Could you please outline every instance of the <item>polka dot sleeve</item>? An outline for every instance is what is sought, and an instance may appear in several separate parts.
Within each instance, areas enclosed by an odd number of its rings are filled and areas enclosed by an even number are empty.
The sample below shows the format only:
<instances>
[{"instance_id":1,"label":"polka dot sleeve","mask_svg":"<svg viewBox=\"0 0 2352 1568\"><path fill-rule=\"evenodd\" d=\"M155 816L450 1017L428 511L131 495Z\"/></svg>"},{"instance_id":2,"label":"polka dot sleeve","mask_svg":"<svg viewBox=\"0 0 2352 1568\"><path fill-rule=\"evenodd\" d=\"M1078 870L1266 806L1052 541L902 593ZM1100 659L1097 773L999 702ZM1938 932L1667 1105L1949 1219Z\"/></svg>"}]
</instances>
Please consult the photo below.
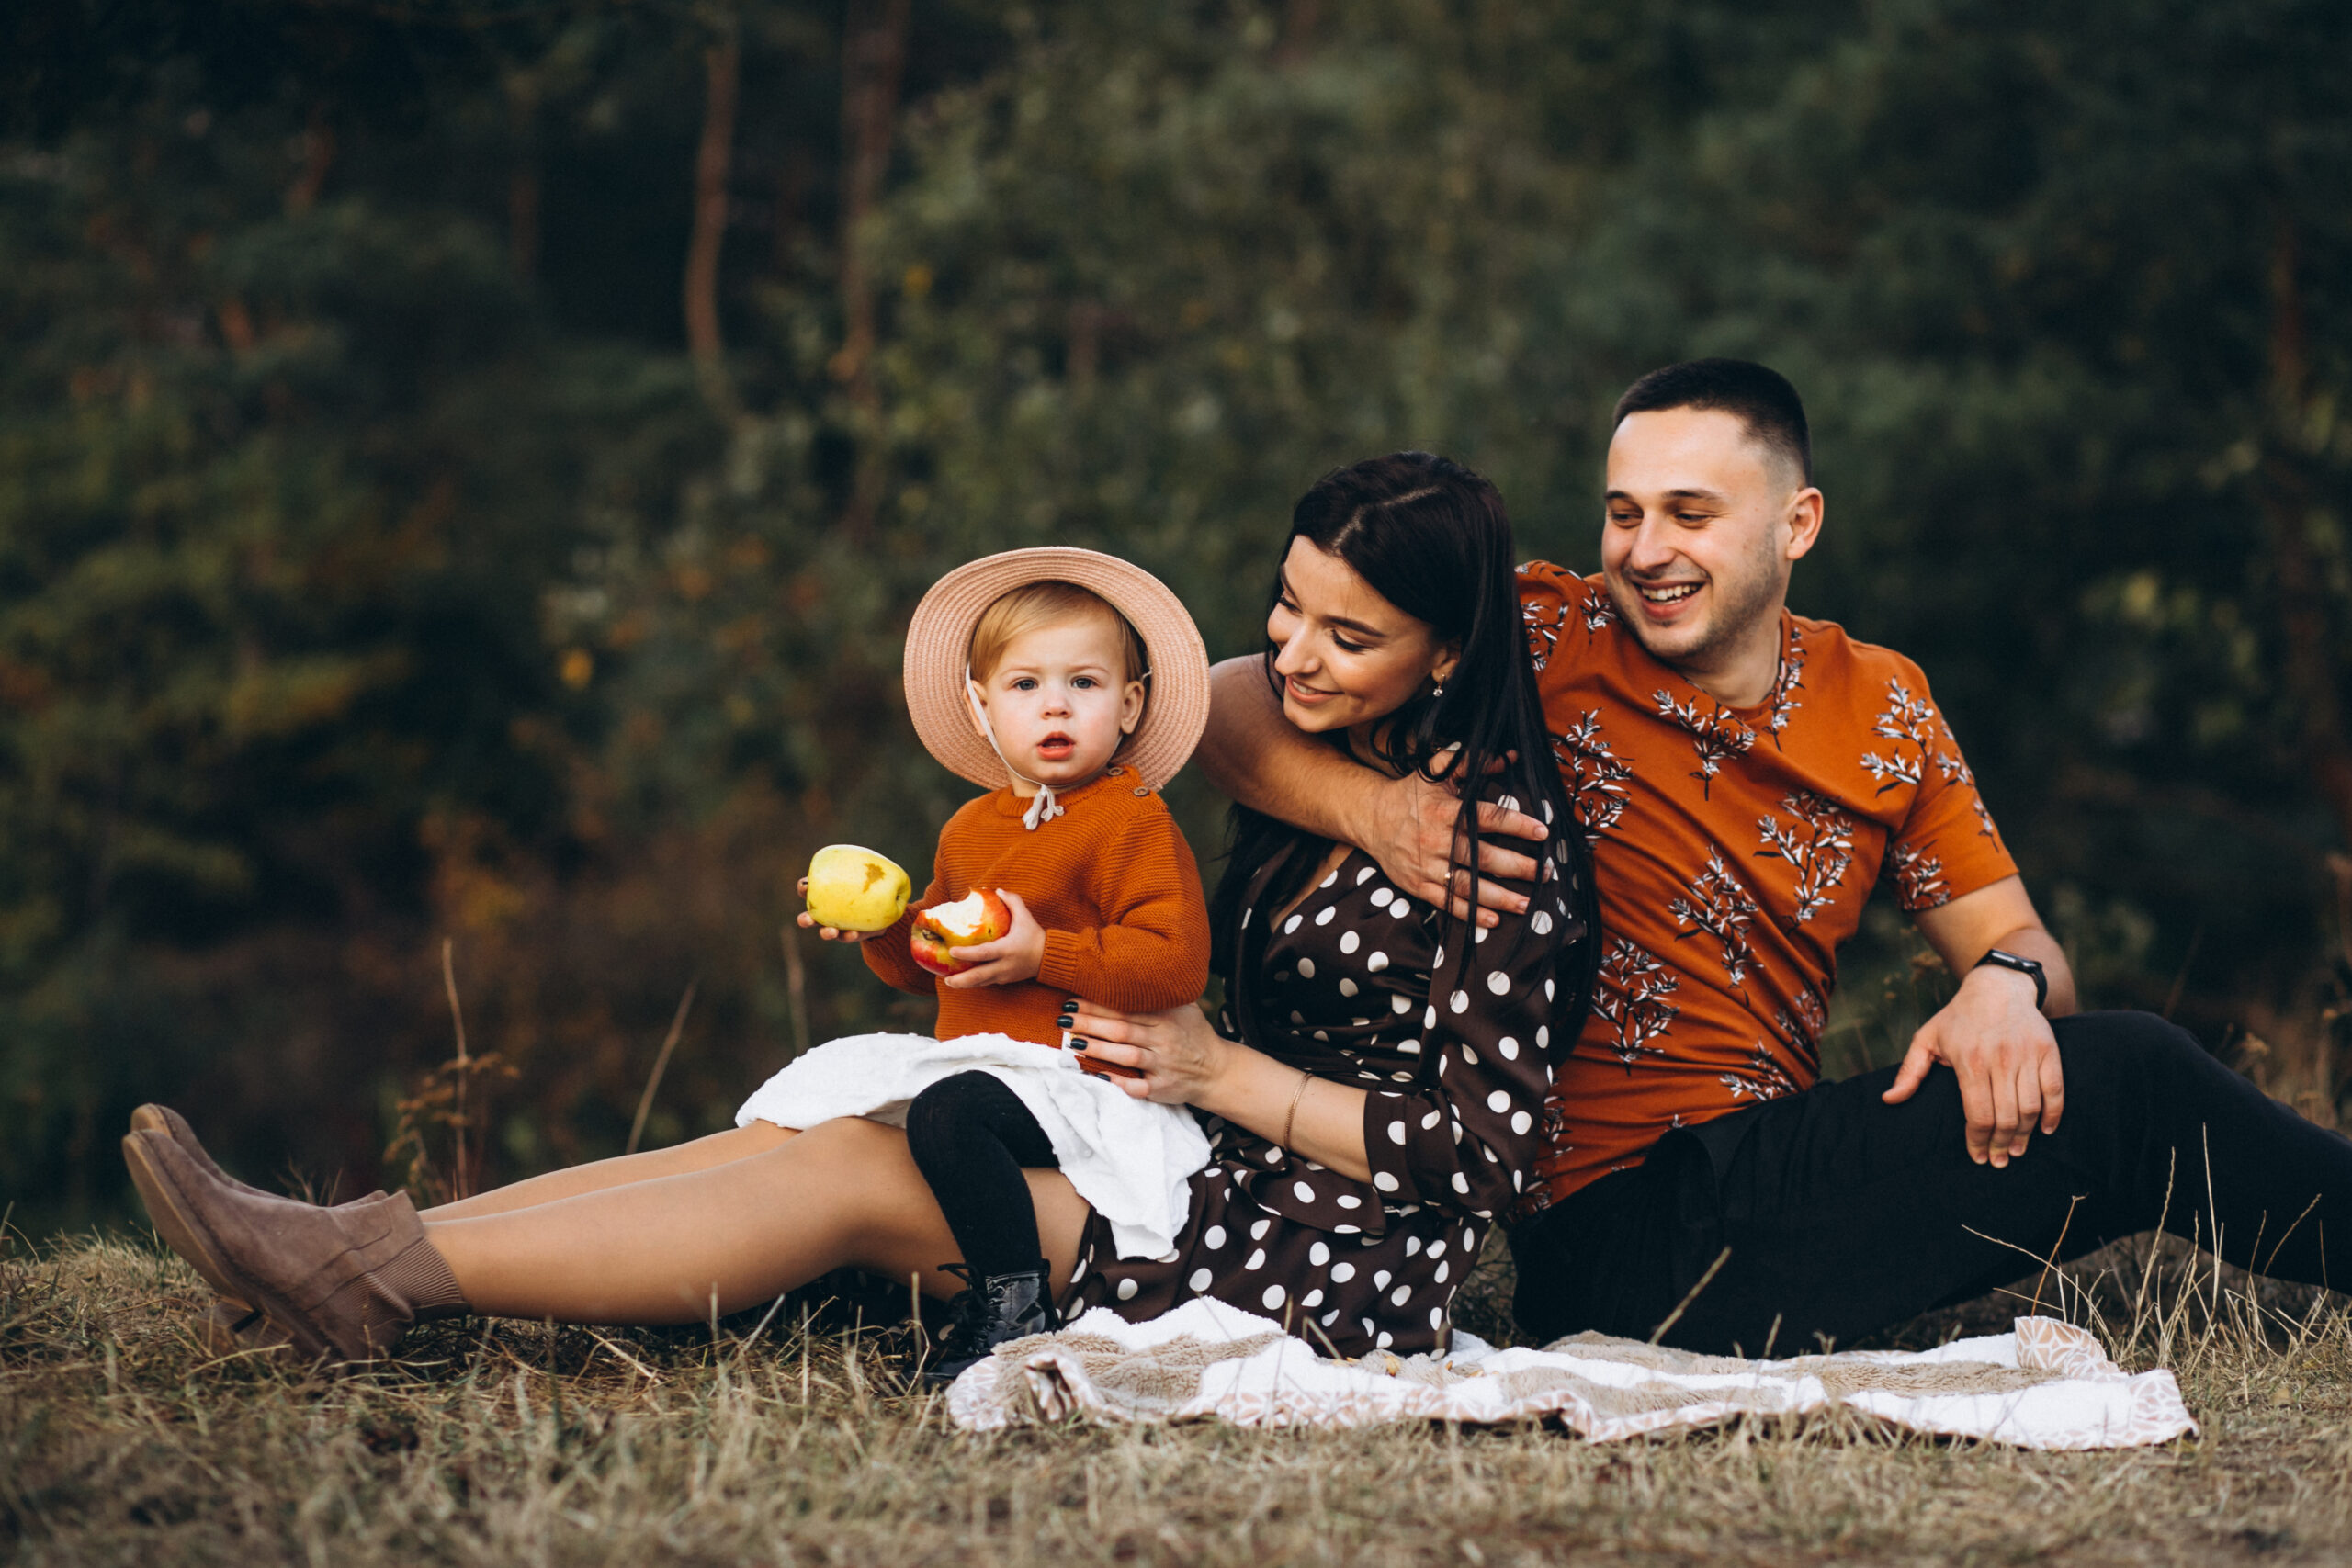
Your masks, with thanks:
<instances>
[{"instance_id":1,"label":"polka dot sleeve","mask_svg":"<svg viewBox=\"0 0 2352 1568\"><path fill-rule=\"evenodd\" d=\"M1547 880L1526 913L1476 935L1453 926L1434 955L1419 1038L1423 1069L1410 1088L1372 1090L1365 1099L1364 1134L1373 1184L1386 1210L1419 1204L1488 1216L1510 1210L1532 1172L1541 1142L1538 1129L1550 1077L1547 1051L1555 990L1549 931L1568 919L1566 899L1557 880Z\"/></svg>"}]
</instances>

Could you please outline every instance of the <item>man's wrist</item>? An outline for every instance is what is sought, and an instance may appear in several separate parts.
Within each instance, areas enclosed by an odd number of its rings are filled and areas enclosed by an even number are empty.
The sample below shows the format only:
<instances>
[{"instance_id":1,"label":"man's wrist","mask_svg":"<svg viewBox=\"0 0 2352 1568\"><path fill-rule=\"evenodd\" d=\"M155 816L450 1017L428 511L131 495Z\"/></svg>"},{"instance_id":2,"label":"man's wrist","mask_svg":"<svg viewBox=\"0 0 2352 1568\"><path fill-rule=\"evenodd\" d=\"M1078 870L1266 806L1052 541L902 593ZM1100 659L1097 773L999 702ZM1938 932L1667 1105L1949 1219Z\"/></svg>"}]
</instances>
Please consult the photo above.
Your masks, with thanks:
<instances>
[{"instance_id":1,"label":"man's wrist","mask_svg":"<svg viewBox=\"0 0 2352 1568\"><path fill-rule=\"evenodd\" d=\"M1334 817L1340 832L1334 837L1366 850L1376 861L1396 837L1395 818L1398 813L1396 788L1401 780L1383 780L1374 788L1338 792L1332 796Z\"/></svg>"},{"instance_id":2,"label":"man's wrist","mask_svg":"<svg viewBox=\"0 0 2352 1568\"><path fill-rule=\"evenodd\" d=\"M2047 974L2040 961L1996 948L1982 955L1964 979L1973 980L1983 975L2007 976L2030 989L2037 1011L2045 1008L2048 998Z\"/></svg>"}]
</instances>

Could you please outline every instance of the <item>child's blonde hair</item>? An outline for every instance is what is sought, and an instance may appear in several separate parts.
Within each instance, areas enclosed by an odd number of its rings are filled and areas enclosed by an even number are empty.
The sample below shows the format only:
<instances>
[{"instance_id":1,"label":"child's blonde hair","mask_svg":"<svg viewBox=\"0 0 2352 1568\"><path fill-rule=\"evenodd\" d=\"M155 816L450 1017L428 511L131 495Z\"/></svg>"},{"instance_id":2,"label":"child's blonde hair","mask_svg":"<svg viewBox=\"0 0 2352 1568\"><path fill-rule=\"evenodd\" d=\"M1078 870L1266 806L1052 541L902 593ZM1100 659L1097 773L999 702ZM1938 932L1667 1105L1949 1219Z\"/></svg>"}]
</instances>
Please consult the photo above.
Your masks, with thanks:
<instances>
[{"instance_id":1,"label":"child's blonde hair","mask_svg":"<svg viewBox=\"0 0 2352 1568\"><path fill-rule=\"evenodd\" d=\"M979 615L969 644L968 667L972 680L986 682L1013 640L1030 631L1081 619L1105 619L1116 629L1123 669L1119 676L1122 683L1142 679L1148 671L1145 647L1131 623L1110 603L1091 591L1066 582L1050 581L1026 584L1000 596Z\"/></svg>"}]
</instances>

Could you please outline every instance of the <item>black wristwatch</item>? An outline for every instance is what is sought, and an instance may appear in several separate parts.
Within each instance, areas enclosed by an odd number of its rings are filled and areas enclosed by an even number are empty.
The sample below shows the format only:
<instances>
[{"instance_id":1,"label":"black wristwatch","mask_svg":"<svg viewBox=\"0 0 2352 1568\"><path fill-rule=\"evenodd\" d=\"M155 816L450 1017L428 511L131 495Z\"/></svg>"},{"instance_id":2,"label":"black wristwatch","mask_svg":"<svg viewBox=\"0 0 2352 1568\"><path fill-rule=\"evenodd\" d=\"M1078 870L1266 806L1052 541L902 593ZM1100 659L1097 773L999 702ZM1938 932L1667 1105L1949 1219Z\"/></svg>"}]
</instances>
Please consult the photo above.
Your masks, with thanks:
<instances>
[{"instance_id":1,"label":"black wristwatch","mask_svg":"<svg viewBox=\"0 0 2352 1568\"><path fill-rule=\"evenodd\" d=\"M1975 967L1990 964L2009 969L2028 976L2035 986L2037 1011L2042 1009L2047 1002L2048 982L2043 964L2039 961L1998 949L1991 949L1977 961Z\"/></svg>"}]
</instances>

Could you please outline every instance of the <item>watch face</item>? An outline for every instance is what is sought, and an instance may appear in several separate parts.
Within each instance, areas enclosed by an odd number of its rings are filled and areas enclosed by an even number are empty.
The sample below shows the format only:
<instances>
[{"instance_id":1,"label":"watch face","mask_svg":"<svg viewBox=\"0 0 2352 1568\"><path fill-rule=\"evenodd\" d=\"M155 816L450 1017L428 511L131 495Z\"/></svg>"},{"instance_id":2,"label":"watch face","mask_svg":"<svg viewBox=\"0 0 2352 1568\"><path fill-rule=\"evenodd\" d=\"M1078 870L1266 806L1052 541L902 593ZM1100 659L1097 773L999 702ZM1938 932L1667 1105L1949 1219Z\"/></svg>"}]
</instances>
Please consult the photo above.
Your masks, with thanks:
<instances>
[{"instance_id":1,"label":"watch face","mask_svg":"<svg viewBox=\"0 0 2352 1568\"><path fill-rule=\"evenodd\" d=\"M2048 986L2044 967L2041 962L1995 948L1987 952L1978 963L1979 967L1989 964L2024 974L2034 982L2037 1007L2041 1008L2047 1000Z\"/></svg>"}]
</instances>

